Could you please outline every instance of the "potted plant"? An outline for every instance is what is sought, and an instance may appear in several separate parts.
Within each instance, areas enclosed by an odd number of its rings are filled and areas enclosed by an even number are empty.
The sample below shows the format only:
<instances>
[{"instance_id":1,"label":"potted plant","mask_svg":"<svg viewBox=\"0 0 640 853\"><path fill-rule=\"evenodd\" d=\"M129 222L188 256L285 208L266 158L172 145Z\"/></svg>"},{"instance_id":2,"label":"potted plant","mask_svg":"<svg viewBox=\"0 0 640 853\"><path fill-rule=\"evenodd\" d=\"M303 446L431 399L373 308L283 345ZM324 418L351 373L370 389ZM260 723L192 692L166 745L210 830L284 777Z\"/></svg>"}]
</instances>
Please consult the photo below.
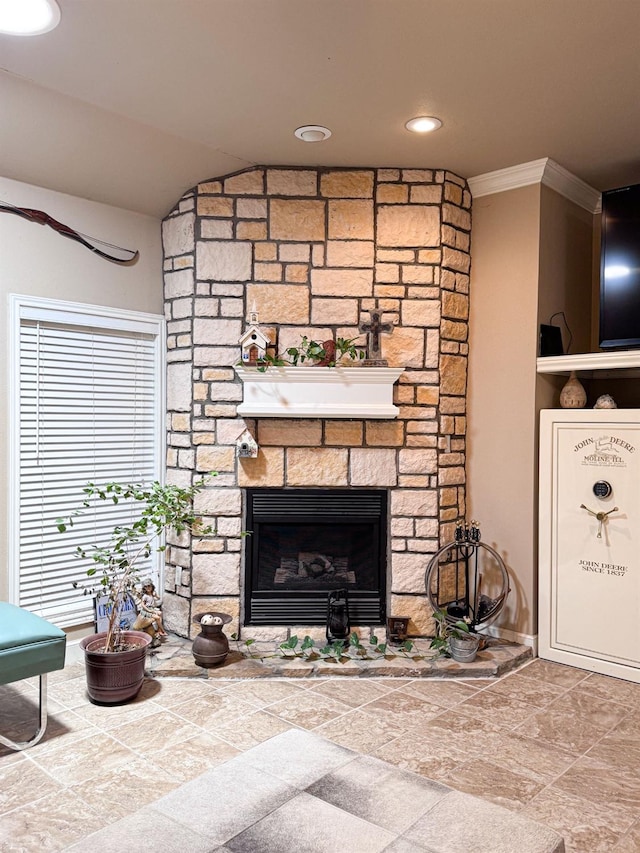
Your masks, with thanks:
<instances>
[{"instance_id":1,"label":"potted plant","mask_svg":"<svg viewBox=\"0 0 640 853\"><path fill-rule=\"evenodd\" d=\"M134 483L124 484L113 482L102 485L89 482L83 489L85 496L82 506L67 518L57 520L58 531L64 532L74 525L75 518L101 502L131 502L140 512L132 511L133 522L115 525L106 541L76 548L76 556L83 558L90 557L94 564L86 572L91 580L84 586L76 582L74 586L83 588L83 594L94 594L98 591L107 596L109 617L107 630L83 639L80 644L85 653L88 694L93 702L101 704L119 704L135 697L143 683L146 652L151 640L149 633L127 630L121 626L121 614L128 595L138 600L139 573L145 567L143 562L152 553L165 551L164 536L170 529L177 534L196 528L199 534L208 534L212 529L199 527L200 520L193 512L193 498L203 487L206 481L202 478L189 488L155 482L148 485Z\"/></svg>"},{"instance_id":2,"label":"potted plant","mask_svg":"<svg viewBox=\"0 0 640 853\"><path fill-rule=\"evenodd\" d=\"M480 643L480 637L475 633L471 631L469 623L464 619L450 621L445 610L435 610L433 614L436 626L436 635L431 643L431 647L441 655L452 657L455 661L465 663L471 662L475 659Z\"/></svg>"},{"instance_id":3,"label":"potted plant","mask_svg":"<svg viewBox=\"0 0 640 853\"><path fill-rule=\"evenodd\" d=\"M335 340L328 340L321 343L302 336L300 344L294 347L289 347L284 355L272 355L268 353L258 362L258 370L263 373L270 366L302 366L306 361L308 365L335 367L346 357L350 363L355 363L364 358L364 353L361 347L355 344L355 339L347 339L339 337Z\"/></svg>"}]
</instances>

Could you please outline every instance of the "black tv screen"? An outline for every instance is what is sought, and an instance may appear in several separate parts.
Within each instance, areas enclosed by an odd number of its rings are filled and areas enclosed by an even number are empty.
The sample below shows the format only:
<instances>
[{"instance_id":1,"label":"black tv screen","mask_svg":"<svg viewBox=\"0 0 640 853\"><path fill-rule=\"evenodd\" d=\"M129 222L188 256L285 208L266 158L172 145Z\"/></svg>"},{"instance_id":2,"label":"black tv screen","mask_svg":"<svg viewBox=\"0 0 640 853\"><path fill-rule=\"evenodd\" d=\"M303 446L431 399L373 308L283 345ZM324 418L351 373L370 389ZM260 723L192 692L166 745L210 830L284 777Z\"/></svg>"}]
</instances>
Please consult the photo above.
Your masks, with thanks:
<instances>
[{"instance_id":1,"label":"black tv screen","mask_svg":"<svg viewBox=\"0 0 640 853\"><path fill-rule=\"evenodd\" d=\"M631 347L640 347L640 184L605 192L602 196L602 229L600 295L600 348Z\"/></svg>"}]
</instances>

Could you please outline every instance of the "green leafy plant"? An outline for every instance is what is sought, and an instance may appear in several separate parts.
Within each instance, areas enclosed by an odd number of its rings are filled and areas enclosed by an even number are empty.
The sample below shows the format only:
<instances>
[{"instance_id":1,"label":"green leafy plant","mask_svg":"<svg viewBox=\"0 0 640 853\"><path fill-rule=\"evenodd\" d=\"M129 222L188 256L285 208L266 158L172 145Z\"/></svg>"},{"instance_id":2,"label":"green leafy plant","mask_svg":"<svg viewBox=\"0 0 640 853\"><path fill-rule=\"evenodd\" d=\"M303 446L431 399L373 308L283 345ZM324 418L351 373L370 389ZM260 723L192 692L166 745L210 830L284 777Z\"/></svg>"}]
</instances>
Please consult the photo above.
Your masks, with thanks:
<instances>
[{"instance_id":1,"label":"green leafy plant","mask_svg":"<svg viewBox=\"0 0 640 853\"><path fill-rule=\"evenodd\" d=\"M259 657L263 659L262 655L254 655L250 647L257 643L254 638L249 638L242 640L237 632L233 632L230 636L231 639L236 642L238 652L241 654L246 654L249 658ZM244 650L240 647L244 647Z\"/></svg>"},{"instance_id":2,"label":"green leafy plant","mask_svg":"<svg viewBox=\"0 0 640 853\"><path fill-rule=\"evenodd\" d=\"M436 633L430 644L430 648L434 649L440 656L447 657L451 656L449 645L449 638L452 637L459 639L469 638L475 636L471 631L469 622L465 620L458 620L453 623L448 622L446 611L440 609L436 609L433 614L436 628Z\"/></svg>"},{"instance_id":3,"label":"green leafy plant","mask_svg":"<svg viewBox=\"0 0 640 853\"><path fill-rule=\"evenodd\" d=\"M62 533L73 527L75 518L102 502L117 504L125 500L139 507L139 513L131 511L135 519L132 523L115 525L107 541L76 548L75 555L80 558L90 558L94 564L86 571L90 580L86 584L74 583L75 588L82 588L84 594L94 594L98 591L108 595L110 611L104 652L121 651L125 646L120 627L120 613L127 595L137 595L141 565L153 552L163 552L166 548L164 537L169 530L179 535L187 529L202 536L213 532L211 527L202 525L200 517L194 513L193 500L206 484L205 477L186 489L172 484L163 485L156 481L148 485L136 483L123 484L111 482L101 485L90 482L83 489L85 498L81 506L68 517L56 519L57 530Z\"/></svg>"},{"instance_id":4,"label":"green leafy plant","mask_svg":"<svg viewBox=\"0 0 640 853\"><path fill-rule=\"evenodd\" d=\"M287 640L279 644L279 649L283 652L285 656L295 656L295 651L299 641L297 635L293 635Z\"/></svg>"},{"instance_id":5,"label":"green leafy plant","mask_svg":"<svg viewBox=\"0 0 640 853\"><path fill-rule=\"evenodd\" d=\"M315 363L327 359L327 351L324 344L303 336L299 345L287 349L284 355L274 355L267 353L259 360L257 370L264 373L270 366L300 366L306 362ZM348 339L338 337L335 342L335 359L330 361L327 366L335 366L342 358L347 357L354 362L364 358L364 353L361 347L355 344L356 338Z\"/></svg>"}]
</instances>

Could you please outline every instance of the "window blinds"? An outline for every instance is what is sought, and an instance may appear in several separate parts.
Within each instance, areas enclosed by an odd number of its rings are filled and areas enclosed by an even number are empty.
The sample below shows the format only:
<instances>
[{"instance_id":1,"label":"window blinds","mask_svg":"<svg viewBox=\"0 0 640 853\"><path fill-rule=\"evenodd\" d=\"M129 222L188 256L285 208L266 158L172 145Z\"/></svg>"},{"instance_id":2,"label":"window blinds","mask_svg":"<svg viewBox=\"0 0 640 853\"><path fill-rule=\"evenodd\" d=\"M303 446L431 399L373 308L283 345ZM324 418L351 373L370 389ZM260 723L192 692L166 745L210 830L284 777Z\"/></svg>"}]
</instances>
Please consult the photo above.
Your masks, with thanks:
<instances>
[{"instance_id":1,"label":"window blinds","mask_svg":"<svg viewBox=\"0 0 640 853\"><path fill-rule=\"evenodd\" d=\"M39 312L23 311L19 326L19 463L15 465L19 477L18 542L19 604L64 628L93 620L93 599L73 587L73 581L87 582L86 570L94 562L73 556L77 545L105 544L114 525L134 520L140 510L128 503L106 503L79 516L65 534L58 533L55 519L68 516L81 505L84 485L90 481L150 482L158 478L160 458L158 336L137 330L135 323L119 323L126 328L105 328L56 322L29 317Z\"/></svg>"}]
</instances>

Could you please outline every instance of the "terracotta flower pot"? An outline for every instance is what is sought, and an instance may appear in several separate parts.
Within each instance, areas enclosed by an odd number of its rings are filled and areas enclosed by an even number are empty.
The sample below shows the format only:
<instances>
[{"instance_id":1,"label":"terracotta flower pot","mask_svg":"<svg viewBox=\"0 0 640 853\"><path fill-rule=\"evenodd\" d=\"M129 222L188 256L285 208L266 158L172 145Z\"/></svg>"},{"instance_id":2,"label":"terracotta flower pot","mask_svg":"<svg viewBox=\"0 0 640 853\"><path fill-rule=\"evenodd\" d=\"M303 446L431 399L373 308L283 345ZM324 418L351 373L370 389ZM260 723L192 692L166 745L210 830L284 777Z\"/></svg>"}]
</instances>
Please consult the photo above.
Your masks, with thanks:
<instances>
[{"instance_id":1,"label":"terracotta flower pot","mask_svg":"<svg viewBox=\"0 0 640 853\"><path fill-rule=\"evenodd\" d=\"M151 638L148 634L137 631L124 631L123 638L134 647L126 651L107 653L103 651L107 633L103 632L89 636L80 641L80 647L84 652L88 695L91 701L96 704L109 705L122 704L132 699L138 694L144 679L144 671L147 649L151 642Z\"/></svg>"}]
</instances>

